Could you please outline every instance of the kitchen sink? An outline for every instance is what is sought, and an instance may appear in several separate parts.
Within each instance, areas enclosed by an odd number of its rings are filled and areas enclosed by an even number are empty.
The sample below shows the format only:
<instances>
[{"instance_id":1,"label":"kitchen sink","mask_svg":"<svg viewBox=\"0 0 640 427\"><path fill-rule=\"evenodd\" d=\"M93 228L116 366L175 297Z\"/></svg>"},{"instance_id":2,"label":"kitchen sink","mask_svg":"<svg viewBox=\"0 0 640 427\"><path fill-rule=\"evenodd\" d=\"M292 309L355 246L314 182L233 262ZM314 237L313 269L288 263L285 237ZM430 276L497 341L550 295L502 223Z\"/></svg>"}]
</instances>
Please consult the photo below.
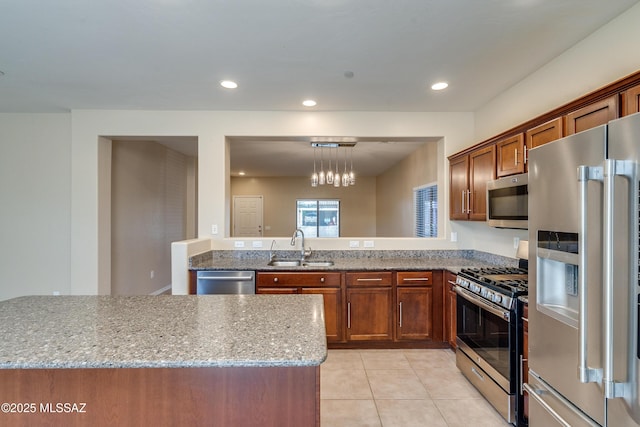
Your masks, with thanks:
<instances>
[{"instance_id":1,"label":"kitchen sink","mask_svg":"<svg viewBox=\"0 0 640 427\"><path fill-rule=\"evenodd\" d=\"M304 261L301 265L308 267L326 267L333 266L335 262L328 260L320 260L316 261Z\"/></svg>"},{"instance_id":2,"label":"kitchen sink","mask_svg":"<svg viewBox=\"0 0 640 427\"><path fill-rule=\"evenodd\" d=\"M269 266L282 267L296 267L300 266L307 267L329 267L334 265L334 262L330 260L312 260L302 261L298 260L274 259L268 263Z\"/></svg>"},{"instance_id":3,"label":"kitchen sink","mask_svg":"<svg viewBox=\"0 0 640 427\"><path fill-rule=\"evenodd\" d=\"M273 259L275 260L271 260L268 264L269 266L288 267L300 266L302 261L298 260L281 260Z\"/></svg>"}]
</instances>

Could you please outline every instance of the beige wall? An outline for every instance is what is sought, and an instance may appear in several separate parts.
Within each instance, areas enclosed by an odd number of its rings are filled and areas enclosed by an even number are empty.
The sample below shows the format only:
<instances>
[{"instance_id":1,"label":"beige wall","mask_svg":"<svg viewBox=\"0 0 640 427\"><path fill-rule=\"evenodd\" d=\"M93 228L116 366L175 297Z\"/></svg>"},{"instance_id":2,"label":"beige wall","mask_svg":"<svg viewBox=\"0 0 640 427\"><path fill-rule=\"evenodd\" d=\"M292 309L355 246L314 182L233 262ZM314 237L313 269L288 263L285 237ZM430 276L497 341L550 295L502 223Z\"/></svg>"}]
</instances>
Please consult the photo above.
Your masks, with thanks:
<instances>
[{"instance_id":1,"label":"beige wall","mask_svg":"<svg viewBox=\"0 0 640 427\"><path fill-rule=\"evenodd\" d=\"M114 141L112 145L111 186L111 295L141 295L162 291L171 284L171 242L187 239L187 197L188 157L154 142L134 141Z\"/></svg>"},{"instance_id":2,"label":"beige wall","mask_svg":"<svg viewBox=\"0 0 640 427\"><path fill-rule=\"evenodd\" d=\"M244 195L263 196L264 224L264 237L282 237L291 235L296 228L295 208L297 199L339 199L341 212L341 236L346 237L361 236L359 237L375 236L376 221L375 212L376 195L375 186L375 178L369 177L359 177L354 187L339 187L319 186L314 188L310 186L308 177L267 177L257 178L231 177L231 196Z\"/></svg>"},{"instance_id":3,"label":"beige wall","mask_svg":"<svg viewBox=\"0 0 640 427\"><path fill-rule=\"evenodd\" d=\"M438 176L437 142L425 144L385 172L377 177L376 186L378 203L376 209L377 225L376 236L381 237L413 237L415 216L414 210L413 189L420 186L437 182Z\"/></svg>"}]
</instances>

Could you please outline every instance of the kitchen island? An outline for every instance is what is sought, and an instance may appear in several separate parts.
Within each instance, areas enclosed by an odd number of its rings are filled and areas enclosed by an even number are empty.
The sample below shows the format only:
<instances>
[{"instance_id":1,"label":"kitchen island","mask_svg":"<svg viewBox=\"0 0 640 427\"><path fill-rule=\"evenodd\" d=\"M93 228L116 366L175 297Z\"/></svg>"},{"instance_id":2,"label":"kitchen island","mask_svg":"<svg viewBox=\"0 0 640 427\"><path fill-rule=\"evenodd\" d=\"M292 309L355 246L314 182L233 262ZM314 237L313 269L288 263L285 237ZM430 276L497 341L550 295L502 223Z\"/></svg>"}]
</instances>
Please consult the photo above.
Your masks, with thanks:
<instances>
[{"instance_id":1,"label":"kitchen island","mask_svg":"<svg viewBox=\"0 0 640 427\"><path fill-rule=\"evenodd\" d=\"M319 426L319 368L327 353L322 297L318 295L239 295L167 296L121 297L99 296L29 296L0 302L0 401L0 425L79 425L234 426Z\"/></svg>"}]
</instances>

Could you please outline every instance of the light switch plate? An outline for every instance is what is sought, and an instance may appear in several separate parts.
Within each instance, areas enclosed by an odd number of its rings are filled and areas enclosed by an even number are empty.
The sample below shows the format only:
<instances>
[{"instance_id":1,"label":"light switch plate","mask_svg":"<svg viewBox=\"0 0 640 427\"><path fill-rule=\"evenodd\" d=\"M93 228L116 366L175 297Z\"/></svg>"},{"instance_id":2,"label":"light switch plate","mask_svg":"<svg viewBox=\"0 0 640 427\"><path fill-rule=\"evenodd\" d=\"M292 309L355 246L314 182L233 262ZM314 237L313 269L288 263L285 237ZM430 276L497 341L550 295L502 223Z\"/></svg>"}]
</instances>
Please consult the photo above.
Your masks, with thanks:
<instances>
[{"instance_id":1,"label":"light switch plate","mask_svg":"<svg viewBox=\"0 0 640 427\"><path fill-rule=\"evenodd\" d=\"M215 235L218 234L218 228L217 224L212 224L211 227L211 234Z\"/></svg>"},{"instance_id":2,"label":"light switch plate","mask_svg":"<svg viewBox=\"0 0 640 427\"><path fill-rule=\"evenodd\" d=\"M374 246L374 241L370 240L365 240L364 243L364 247L367 248L373 248Z\"/></svg>"},{"instance_id":3,"label":"light switch plate","mask_svg":"<svg viewBox=\"0 0 640 427\"><path fill-rule=\"evenodd\" d=\"M253 241L252 243L252 247L255 248L262 248L263 246L263 242L261 241Z\"/></svg>"},{"instance_id":4,"label":"light switch plate","mask_svg":"<svg viewBox=\"0 0 640 427\"><path fill-rule=\"evenodd\" d=\"M457 242L458 238L458 233L456 232L451 232L451 242Z\"/></svg>"},{"instance_id":5,"label":"light switch plate","mask_svg":"<svg viewBox=\"0 0 640 427\"><path fill-rule=\"evenodd\" d=\"M349 243L349 247L352 248L358 248L359 246L359 241L355 240L351 240Z\"/></svg>"},{"instance_id":6,"label":"light switch plate","mask_svg":"<svg viewBox=\"0 0 640 427\"><path fill-rule=\"evenodd\" d=\"M235 241L234 243L234 247L237 248L244 248L245 246L245 242L243 241Z\"/></svg>"}]
</instances>

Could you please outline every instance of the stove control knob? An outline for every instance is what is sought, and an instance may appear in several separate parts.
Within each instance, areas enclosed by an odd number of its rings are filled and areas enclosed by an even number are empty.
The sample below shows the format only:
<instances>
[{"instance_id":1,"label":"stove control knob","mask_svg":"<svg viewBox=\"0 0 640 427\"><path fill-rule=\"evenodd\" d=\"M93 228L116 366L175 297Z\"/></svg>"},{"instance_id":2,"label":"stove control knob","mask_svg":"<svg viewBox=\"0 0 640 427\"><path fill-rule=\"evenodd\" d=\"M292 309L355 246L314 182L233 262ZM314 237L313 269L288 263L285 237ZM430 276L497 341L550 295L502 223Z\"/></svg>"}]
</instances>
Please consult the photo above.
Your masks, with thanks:
<instances>
[{"instance_id":1,"label":"stove control knob","mask_svg":"<svg viewBox=\"0 0 640 427\"><path fill-rule=\"evenodd\" d=\"M498 294L495 294L493 298L493 301L496 303L500 303L502 300L502 295Z\"/></svg>"}]
</instances>

